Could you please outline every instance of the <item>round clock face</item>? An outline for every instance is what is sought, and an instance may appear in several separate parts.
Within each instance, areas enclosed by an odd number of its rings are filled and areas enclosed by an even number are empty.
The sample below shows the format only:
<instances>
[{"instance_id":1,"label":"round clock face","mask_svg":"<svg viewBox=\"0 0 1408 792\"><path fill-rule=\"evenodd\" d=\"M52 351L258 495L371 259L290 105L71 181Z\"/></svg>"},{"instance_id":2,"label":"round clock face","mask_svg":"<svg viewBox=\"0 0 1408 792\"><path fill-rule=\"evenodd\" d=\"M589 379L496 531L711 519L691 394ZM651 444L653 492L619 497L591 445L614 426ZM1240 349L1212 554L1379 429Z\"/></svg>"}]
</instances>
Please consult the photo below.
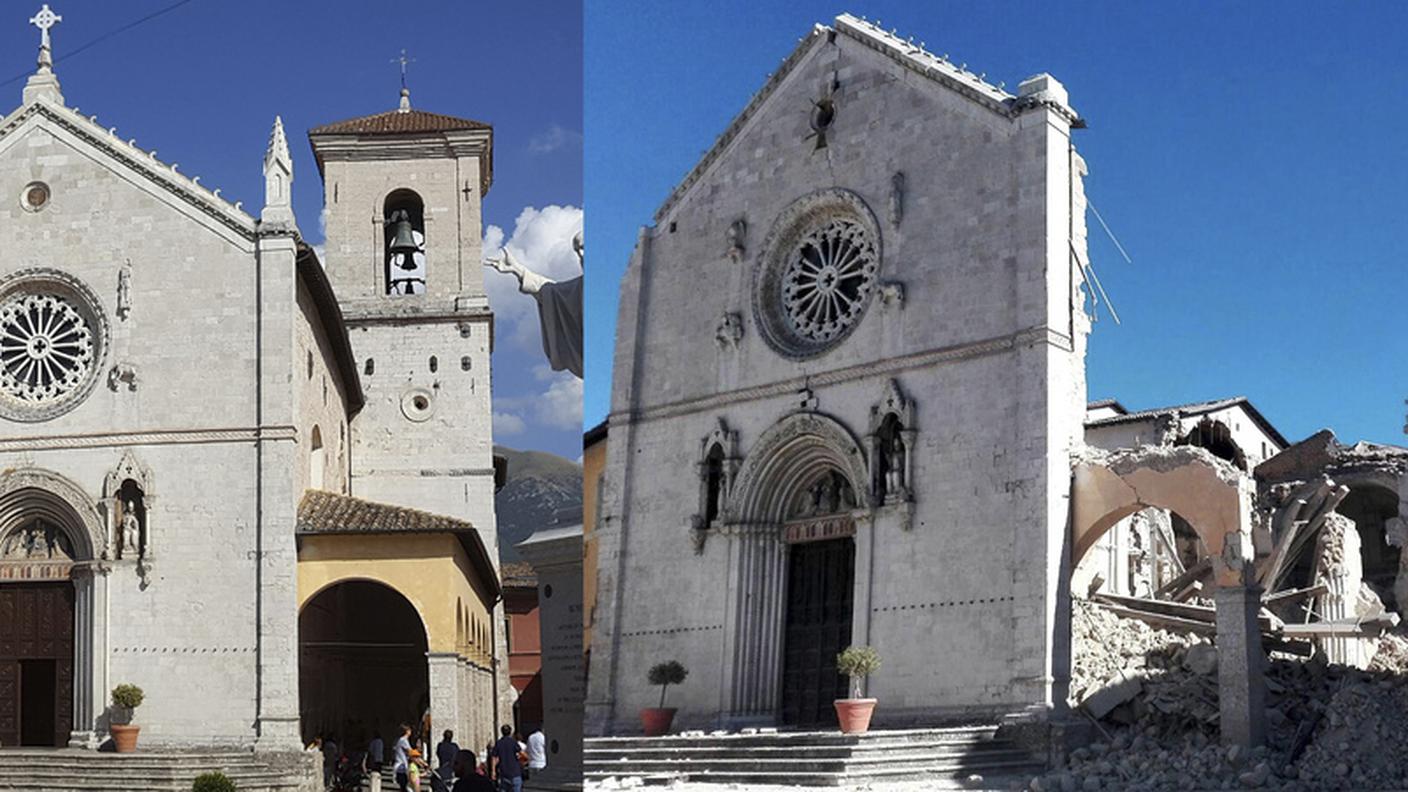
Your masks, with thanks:
<instances>
[{"instance_id":1,"label":"round clock face","mask_svg":"<svg viewBox=\"0 0 1408 792\"><path fill-rule=\"evenodd\" d=\"M785 357L803 359L823 354L841 343L860 323L875 291L881 261L880 238L873 216L859 196L844 190L827 190L801 198L781 213L763 245L754 277L754 315L765 342Z\"/></svg>"},{"instance_id":2,"label":"round clock face","mask_svg":"<svg viewBox=\"0 0 1408 792\"><path fill-rule=\"evenodd\" d=\"M79 279L52 269L18 271L0 282L0 416L19 421L40 421L53 418L77 406L90 393L98 377L108 338L107 324L96 296Z\"/></svg>"}]
</instances>

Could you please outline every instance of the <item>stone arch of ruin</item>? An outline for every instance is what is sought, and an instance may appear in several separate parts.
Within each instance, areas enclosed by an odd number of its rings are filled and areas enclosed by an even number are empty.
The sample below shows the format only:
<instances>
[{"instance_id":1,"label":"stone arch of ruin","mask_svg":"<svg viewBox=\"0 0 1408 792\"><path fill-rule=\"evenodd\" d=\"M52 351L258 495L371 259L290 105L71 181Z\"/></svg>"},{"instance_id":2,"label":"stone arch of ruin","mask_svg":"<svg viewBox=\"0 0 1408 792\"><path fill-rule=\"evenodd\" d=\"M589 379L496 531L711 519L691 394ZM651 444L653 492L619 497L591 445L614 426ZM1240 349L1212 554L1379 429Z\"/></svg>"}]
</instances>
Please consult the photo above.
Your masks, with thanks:
<instances>
[{"instance_id":1,"label":"stone arch of ruin","mask_svg":"<svg viewBox=\"0 0 1408 792\"><path fill-rule=\"evenodd\" d=\"M1073 502L1070 541L1072 567L1078 562L1102 536L1121 520L1145 508L1155 507L1179 514L1191 525L1213 556L1215 581L1221 586L1246 584L1253 561L1251 530L1253 491L1252 480L1230 463L1197 446L1149 447L1089 456L1075 464L1072 497Z\"/></svg>"}]
</instances>

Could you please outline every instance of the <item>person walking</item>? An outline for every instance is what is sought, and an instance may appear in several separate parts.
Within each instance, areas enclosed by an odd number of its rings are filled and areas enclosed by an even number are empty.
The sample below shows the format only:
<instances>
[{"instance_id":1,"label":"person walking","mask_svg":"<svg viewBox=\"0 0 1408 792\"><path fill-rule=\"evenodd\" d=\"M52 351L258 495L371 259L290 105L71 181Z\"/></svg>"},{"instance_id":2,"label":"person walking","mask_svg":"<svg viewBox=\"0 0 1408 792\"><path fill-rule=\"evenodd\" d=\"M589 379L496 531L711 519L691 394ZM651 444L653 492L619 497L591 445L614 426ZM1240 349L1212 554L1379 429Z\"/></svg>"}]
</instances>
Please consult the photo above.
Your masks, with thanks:
<instances>
[{"instance_id":1,"label":"person walking","mask_svg":"<svg viewBox=\"0 0 1408 792\"><path fill-rule=\"evenodd\" d=\"M331 736L327 736L322 743L321 749L323 757L323 775L325 788L331 786L332 779L340 756L340 750L335 738Z\"/></svg>"},{"instance_id":2,"label":"person walking","mask_svg":"<svg viewBox=\"0 0 1408 792\"><path fill-rule=\"evenodd\" d=\"M379 773L381 770L384 760L384 741L379 731L374 731L372 739L368 747L368 768L373 771Z\"/></svg>"},{"instance_id":3,"label":"person walking","mask_svg":"<svg viewBox=\"0 0 1408 792\"><path fill-rule=\"evenodd\" d=\"M526 751L528 759L526 778L541 771L546 768L547 764L545 736L542 731L540 725L535 725L526 741Z\"/></svg>"},{"instance_id":4,"label":"person walking","mask_svg":"<svg viewBox=\"0 0 1408 792\"><path fill-rule=\"evenodd\" d=\"M408 792L409 776L409 755L411 750L410 739L412 732L412 726L402 723L400 729L401 733L394 747L393 756L393 771L399 792Z\"/></svg>"},{"instance_id":5,"label":"person walking","mask_svg":"<svg viewBox=\"0 0 1408 792\"><path fill-rule=\"evenodd\" d=\"M522 792L522 765L519 760L520 744L514 736L512 726L504 725L501 729L501 737L494 745L492 755L492 771L497 780L499 792Z\"/></svg>"},{"instance_id":6,"label":"person walking","mask_svg":"<svg viewBox=\"0 0 1408 792\"><path fill-rule=\"evenodd\" d=\"M477 758L472 750L462 749L457 754L454 761L453 768L456 779L452 792L497 792L495 785L488 776L476 772Z\"/></svg>"},{"instance_id":7,"label":"person walking","mask_svg":"<svg viewBox=\"0 0 1408 792\"><path fill-rule=\"evenodd\" d=\"M460 749L453 739L453 731L447 729L443 733L441 742L436 746L435 753L438 763L437 771L441 777L448 785L455 776L455 761Z\"/></svg>"}]
</instances>

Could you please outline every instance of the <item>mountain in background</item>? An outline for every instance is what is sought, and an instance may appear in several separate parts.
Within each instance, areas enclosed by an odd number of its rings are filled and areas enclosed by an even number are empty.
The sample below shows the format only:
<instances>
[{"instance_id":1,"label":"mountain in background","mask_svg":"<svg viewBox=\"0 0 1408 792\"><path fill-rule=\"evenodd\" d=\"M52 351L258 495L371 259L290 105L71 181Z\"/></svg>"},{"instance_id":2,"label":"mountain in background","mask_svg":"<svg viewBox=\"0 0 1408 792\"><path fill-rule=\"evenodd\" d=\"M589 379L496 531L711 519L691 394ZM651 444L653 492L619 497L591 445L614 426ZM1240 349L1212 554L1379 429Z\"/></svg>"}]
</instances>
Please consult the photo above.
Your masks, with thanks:
<instances>
[{"instance_id":1,"label":"mountain in background","mask_svg":"<svg viewBox=\"0 0 1408 792\"><path fill-rule=\"evenodd\" d=\"M507 483L495 496L501 563L507 563L521 560L513 546L550 524L558 510L568 508L580 510L582 502L582 466L572 461L550 453L538 451L522 451L495 445L494 453L508 460Z\"/></svg>"}]
</instances>

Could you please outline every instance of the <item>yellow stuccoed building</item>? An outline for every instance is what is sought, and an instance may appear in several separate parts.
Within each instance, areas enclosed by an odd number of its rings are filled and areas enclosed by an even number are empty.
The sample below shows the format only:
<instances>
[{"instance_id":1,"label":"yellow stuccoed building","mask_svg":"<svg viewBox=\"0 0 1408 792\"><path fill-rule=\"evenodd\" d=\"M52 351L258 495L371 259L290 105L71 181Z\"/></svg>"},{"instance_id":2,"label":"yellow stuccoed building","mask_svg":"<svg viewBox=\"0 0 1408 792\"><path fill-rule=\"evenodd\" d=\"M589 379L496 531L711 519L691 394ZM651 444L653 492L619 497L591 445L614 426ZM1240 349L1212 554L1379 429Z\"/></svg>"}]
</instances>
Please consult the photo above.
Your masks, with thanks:
<instances>
[{"instance_id":1,"label":"yellow stuccoed building","mask_svg":"<svg viewBox=\"0 0 1408 792\"><path fill-rule=\"evenodd\" d=\"M434 711L433 738L446 728L454 728L460 745L477 747L490 741L500 717L492 658L496 637L492 612L501 592L494 566L475 529L465 521L408 508L392 506L328 492L308 491L300 504L297 523L301 702L305 735L334 734L351 745L363 744L377 732L390 744L400 723L420 724L428 707Z\"/></svg>"}]
</instances>

